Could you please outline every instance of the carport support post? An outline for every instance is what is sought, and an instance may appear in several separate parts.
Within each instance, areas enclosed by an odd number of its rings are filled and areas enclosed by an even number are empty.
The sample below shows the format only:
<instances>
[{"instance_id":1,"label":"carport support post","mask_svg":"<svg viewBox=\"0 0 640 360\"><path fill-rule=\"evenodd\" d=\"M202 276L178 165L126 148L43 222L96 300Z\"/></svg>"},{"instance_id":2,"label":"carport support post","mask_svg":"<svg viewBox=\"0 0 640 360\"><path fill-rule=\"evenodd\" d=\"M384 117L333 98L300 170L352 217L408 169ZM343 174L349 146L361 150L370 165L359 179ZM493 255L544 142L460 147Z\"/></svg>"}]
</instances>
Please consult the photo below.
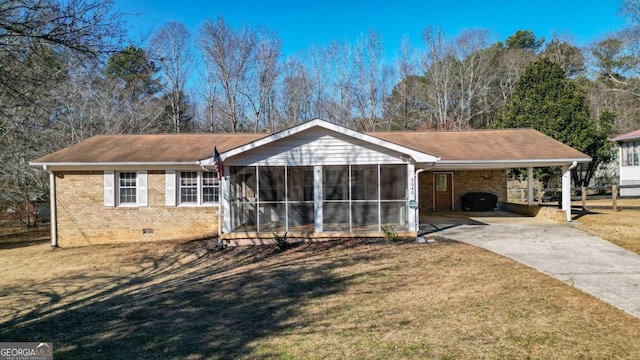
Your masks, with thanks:
<instances>
[{"instance_id":1,"label":"carport support post","mask_svg":"<svg viewBox=\"0 0 640 360\"><path fill-rule=\"evenodd\" d=\"M527 170L528 193L528 206L533 206L534 204L534 187L533 168L531 167L530 166Z\"/></svg>"},{"instance_id":2,"label":"carport support post","mask_svg":"<svg viewBox=\"0 0 640 360\"><path fill-rule=\"evenodd\" d=\"M570 166L566 166L566 165L562 167L562 210L564 210L566 214L566 218L567 222L571 222L571 170L578 164L575 162Z\"/></svg>"}]
</instances>

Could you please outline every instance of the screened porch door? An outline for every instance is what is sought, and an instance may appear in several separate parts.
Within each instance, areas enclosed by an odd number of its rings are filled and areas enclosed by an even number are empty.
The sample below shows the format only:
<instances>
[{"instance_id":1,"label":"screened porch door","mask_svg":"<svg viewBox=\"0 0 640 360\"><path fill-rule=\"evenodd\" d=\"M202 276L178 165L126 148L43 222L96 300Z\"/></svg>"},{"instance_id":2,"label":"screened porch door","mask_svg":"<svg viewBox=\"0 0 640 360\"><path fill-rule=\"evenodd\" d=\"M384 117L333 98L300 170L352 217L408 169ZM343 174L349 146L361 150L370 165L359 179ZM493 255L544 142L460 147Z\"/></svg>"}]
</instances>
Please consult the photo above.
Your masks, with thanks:
<instances>
[{"instance_id":1,"label":"screened porch door","mask_svg":"<svg viewBox=\"0 0 640 360\"><path fill-rule=\"evenodd\" d=\"M452 205L452 195L453 191L452 186L452 173L434 173L434 210L439 211L449 211L453 209Z\"/></svg>"}]
</instances>

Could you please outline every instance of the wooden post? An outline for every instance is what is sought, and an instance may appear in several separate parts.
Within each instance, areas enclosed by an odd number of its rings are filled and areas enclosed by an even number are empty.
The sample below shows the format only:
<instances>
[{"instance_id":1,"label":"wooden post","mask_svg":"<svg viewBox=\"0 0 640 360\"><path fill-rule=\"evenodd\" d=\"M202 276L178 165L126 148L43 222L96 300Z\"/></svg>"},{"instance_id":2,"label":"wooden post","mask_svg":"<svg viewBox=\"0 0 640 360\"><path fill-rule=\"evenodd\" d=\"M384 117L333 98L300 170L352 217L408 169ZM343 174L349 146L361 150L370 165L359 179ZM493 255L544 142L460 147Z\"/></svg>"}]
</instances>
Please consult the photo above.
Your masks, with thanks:
<instances>
[{"instance_id":1,"label":"wooden post","mask_svg":"<svg viewBox=\"0 0 640 360\"><path fill-rule=\"evenodd\" d=\"M612 209L615 213L617 210L617 197L618 187L617 185L613 185L612 188Z\"/></svg>"},{"instance_id":2,"label":"wooden post","mask_svg":"<svg viewBox=\"0 0 640 360\"><path fill-rule=\"evenodd\" d=\"M586 189L583 185L583 187L581 187L582 206L582 210L585 211L586 209L586 202L587 196Z\"/></svg>"}]
</instances>

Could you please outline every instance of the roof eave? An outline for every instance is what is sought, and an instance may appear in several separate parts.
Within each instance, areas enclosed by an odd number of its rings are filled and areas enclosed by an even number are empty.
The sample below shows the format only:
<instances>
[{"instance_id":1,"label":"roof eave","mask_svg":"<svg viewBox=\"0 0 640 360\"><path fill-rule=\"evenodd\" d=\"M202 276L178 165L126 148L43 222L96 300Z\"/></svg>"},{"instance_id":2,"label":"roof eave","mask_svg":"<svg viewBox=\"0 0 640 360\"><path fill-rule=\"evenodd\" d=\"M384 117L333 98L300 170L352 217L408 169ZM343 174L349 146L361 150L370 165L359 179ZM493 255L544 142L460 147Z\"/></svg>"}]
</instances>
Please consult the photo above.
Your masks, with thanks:
<instances>
[{"instance_id":1,"label":"roof eave","mask_svg":"<svg viewBox=\"0 0 640 360\"><path fill-rule=\"evenodd\" d=\"M132 169L159 169L181 167L193 167L202 165L200 161L184 161L162 162L45 162L33 161L28 164L32 167L41 167L46 170L58 171L71 170L86 170L109 169L131 168Z\"/></svg>"},{"instance_id":2,"label":"roof eave","mask_svg":"<svg viewBox=\"0 0 640 360\"><path fill-rule=\"evenodd\" d=\"M515 160L441 160L435 164L434 169L466 169L470 170L477 169L504 169L515 168L538 167L544 167L563 166L572 164L573 162L582 163L586 163L591 161L591 158L566 158L562 159L537 159Z\"/></svg>"}]
</instances>

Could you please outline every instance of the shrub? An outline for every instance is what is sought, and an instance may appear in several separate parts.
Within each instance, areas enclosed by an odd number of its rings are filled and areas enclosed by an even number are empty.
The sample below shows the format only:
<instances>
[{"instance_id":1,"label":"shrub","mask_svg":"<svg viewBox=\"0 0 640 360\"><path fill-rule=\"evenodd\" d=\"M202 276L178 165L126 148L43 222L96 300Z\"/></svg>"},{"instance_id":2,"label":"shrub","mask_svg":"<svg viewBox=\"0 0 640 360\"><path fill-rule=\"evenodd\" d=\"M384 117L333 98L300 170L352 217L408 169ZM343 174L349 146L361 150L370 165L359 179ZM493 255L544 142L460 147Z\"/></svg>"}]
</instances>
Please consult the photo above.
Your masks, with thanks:
<instances>
[{"instance_id":1,"label":"shrub","mask_svg":"<svg viewBox=\"0 0 640 360\"><path fill-rule=\"evenodd\" d=\"M387 224L381 226L381 229L386 239L391 242L395 242L399 240L399 236L395 230L395 226Z\"/></svg>"},{"instance_id":2,"label":"shrub","mask_svg":"<svg viewBox=\"0 0 640 360\"><path fill-rule=\"evenodd\" d=\"M288 248L290 244L288 240L287 233L286 231L283 235L280 235L276 233L273 233L274 237L274 242L278 250L284 250Z\"/></svg>"}]
</instances>

